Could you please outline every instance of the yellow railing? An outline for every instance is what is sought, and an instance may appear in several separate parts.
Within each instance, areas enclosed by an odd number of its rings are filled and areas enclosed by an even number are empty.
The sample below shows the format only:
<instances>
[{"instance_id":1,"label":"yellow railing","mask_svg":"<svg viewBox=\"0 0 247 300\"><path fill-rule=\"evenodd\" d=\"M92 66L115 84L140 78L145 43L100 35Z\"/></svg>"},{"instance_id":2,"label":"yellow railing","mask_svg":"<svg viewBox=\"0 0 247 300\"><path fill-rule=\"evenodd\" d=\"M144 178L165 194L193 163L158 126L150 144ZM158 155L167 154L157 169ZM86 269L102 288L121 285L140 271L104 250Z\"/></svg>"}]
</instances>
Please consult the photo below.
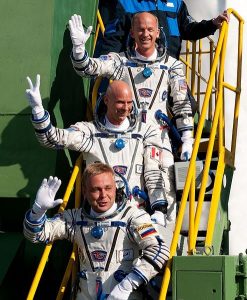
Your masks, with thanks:
<instances>
[{"instance_id":1,"label":"yellow railing","mask_svg":"<svg viewBox=\"0 0 247 300\"><path fill-rule=\"evenodd\" d=\"M213 41L209 39L210 48L206 52L202 48L201 41L198 41L199 45L198 50L196 48L196 42L192 42L192 51L190 51L191 42L188 42L186 47L185 58L181 57L186 67L186 76L191 88L192 94L195 95L200 108L199 115L200 115L192 155L190 162L186 181L181 200L173 238L170 251L170 258L165 269L160 296L160 300L166 299L166 296L171 274L172 258L175 254L182 225L185 210L188 197L190 198L189 205L189 253L195 252L195 246L203 204L211 158L216 144L218 151L218 164L214 186L219 187L213 189L211 204L208 221L208 228L205 243L205 247L211 247L221 186L226 160L226 155L228 155L227 163L234 166L239 108L241 85L241 70L242 50L243 20L233 9L229 9L228 13L234 15L239 22L237 73L237 83L235 87L224 81L224 67L228 27L226 23L223 24L218 41L217 47L215 47ZM212 124L210 136L208 141L206 157L197 205L195 214L195 163L199 148L204 125L206 119L212 120ZM223 95L224 87L236 93L233 123L231 150L229 151L225 148L224 139L224 99ZM81 195L81 174L80 170L82 155L78 158L64 196L64 201L60 207L59 211L63 211L66 207L70 195L76 181L75 207L79 207ZM61 284L56 299L62 299L70 276L72 275L72 282L74 282L76 271L75 264L77 257L77 248L74 243L72 252ZM34 278L28 295L27 300L33 299L50 253L52 246L51 244L46 246ZM210 55L209 62L211 72L208 81L201 75L202 55ZM96 32L100 30L104 33L104 25L100 16L99 12L97 12L99 26ZM93 108L96 103L96 98L97 88L95 88L93 94ZM207 84L206 92L201 92L201 82ZM205 95L202 105L200 99L201 95ZM215 94L215 104L212 100L212 94Z\"/></svg>"},{"instance_id":2,"label":"yellow railing","mask_svg":"<svg viewBox=\"0 0 247 300\"><path fill-rule=\"evenodd\" d=\"M68 203L71 193L73 190L75 182L76 180L76 186L75 207L79 207L80 196L81 192L80 188L81 180L80 170L82 163L82 153L77 160L74 168L63 199L63 203L60 205L59 212L60 212L64 211ZM27 300L31 300L33 299L35 294L42 275L46 264L48 260L49 255L52 248L52 244L48 244L45 248L38 267L32 283L27 297ZM60 288L59 294L57 299L61 299L62 298L60 296L64 293L65 289L65 279L63 279L63 282Z\"/></svg>"},{"instance_id":3,"label":"yellow railing","mask_svg":"<svg viewBox=\"0 0 247 300\"><path fill-rule=\"evenodd\" d=\"M238 45L237 70L237 79L236 88L224 81L224 71L227 43L228 29L229 25L225 22L223 23L214 55L213 61L210 53L210 61L212 61L211 70L205 94L204 100L200 109L200 116L196 133L193 149L186 180L181 200L174 233L170 250L170 257L164 273L159 300L165 300L171 275L172 258L176 254L176 250L181 229L187 201L190 192L190 198L189 209L190 213L189 228L189 253L194 253L196 241L198 233L204 198L212 155L216 148L218 152L218 161L209 214L207 231L205 243L205 247L211 247L213 236L223 177L226 163L233 167L235 156L237 131L239 108L241 85L241 74L243 34L243 25L244 21L236 11L232 9L228 9L228 13L233 16L238 20L239 24ZM212 124L206 152L206 156L197 205L195 214L195 171L196 161L205 122L207 116L212 120ZM231 151L227 150L225 144L225 124L224 107L225 101L224 96L224 87L235 92L235 102L231 146ZM191 66L188 62L189 56L187 52L186 61L187 66L193 70L191 77L193 83L191 87L192 92L195 93L195 75L200 76L195 70L195 58L193 58ZM217 90L214 110L212 104L210 104L211 96L214 91L213 86L214 80L216 83ZM199 57L203 50L199 50ZM219 70L217 75L217 68Z\"/></svg>"},{"instance_id":4,"label":"yellow railing","mask_svg":"<svg viewBox=\"0 0 247 300\"><path fill-rule=\"evenodd\" d=\"M64 196L63 201L59 209L59 212L64 210L66 208L67 204L75 183L76 183L75 198L75 207L79 207L80 203L81 195L81 174L80 169L81 171L82 153L77 160L74 168L67 188ZM56 299L57 300L62 299L65 292L68 281L72 273L72 283L75 282L75 276L76 271L74 266L77 259L77 246L73 243L73 249L69 259L69 261L62 280ZM45 248L43 253L35 275L28 294L27 300L32 300L36 292L48 259L50 252L52 249L52 244L48 244ZM100 29L103 34L105 30L105 28L100 14L97 10L97 16L98 22L96 30L96 33L94 41L94 49L95 47L99 31ZM96 99L96 95L94 98Z\"/></svg>"}]
</instances>

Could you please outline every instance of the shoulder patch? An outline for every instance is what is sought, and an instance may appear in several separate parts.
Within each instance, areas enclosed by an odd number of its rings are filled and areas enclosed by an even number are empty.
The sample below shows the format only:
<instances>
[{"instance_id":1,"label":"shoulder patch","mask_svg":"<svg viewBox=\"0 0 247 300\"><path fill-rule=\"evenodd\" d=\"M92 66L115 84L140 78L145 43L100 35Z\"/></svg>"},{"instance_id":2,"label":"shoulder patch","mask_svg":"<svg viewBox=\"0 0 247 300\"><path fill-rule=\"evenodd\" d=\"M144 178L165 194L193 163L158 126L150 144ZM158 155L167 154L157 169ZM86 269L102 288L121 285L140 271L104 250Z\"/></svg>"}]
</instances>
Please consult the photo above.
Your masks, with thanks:
<instances>
[{"instance_id":1,"label":"shoulder patch","mask_svg":"<svg viewBox=\"0 0 247 300\"><path fill-rule=\"evenodd\" d=\"M186 90L187 92L187 84L185 79L181 79L177 82L179 82L179 90L181 91L185 91Z\"/></svg>"},{"instance_id":2,"label":"shoulder patch","mask_svg":"<svg viewBox=\"0 0 247 300\"><path fill-rule=\"evenodd\" d=\"M156 229L154 228L153 224L149 223L145 223L137 227L137 232L141 238L142 239L146 238L152 235L156 235L157 233Z\"/></svg>"},{"instance_id":3,"label":"shoulder patch","mask_svg":"<svg viewBox=\"0 0 247 300\"><path fill-rule=\"evenodd\" d=\"M106 61L111 59L111 56L109 55L102 55L98 58L102 61Z\"/></svg>"}]
</instances>

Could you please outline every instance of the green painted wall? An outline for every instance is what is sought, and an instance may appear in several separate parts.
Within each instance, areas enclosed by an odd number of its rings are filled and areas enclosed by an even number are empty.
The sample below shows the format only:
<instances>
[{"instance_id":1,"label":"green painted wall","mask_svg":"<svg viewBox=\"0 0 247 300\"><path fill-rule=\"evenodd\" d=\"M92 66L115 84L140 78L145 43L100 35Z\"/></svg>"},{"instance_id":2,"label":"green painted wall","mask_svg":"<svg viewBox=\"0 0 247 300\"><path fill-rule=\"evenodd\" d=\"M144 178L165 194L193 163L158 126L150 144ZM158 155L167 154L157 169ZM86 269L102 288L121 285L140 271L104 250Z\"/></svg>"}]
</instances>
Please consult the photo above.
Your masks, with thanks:
<instances>
[{"instance_id":1,"label":"green painted wall","mask_svg":"<svg viewBox=\"0 0 247 300\"><path fill-rule=\"evenodd\" d=\"M33 197L42 178L51 174L62 177L66 183L70 169L70 161L63 151L58 152L43 148L37 143L30 120L30 110L25 95L25 90L28 86L26 80L27 74L34 80L38 72L41 76L41 90L44 106L52 112L57 125L64 127L79 120L85 119L87 97L83 96L88 94L88 81L80 78L75 74L70 61L71 41L66 25L71 15L75 13L82 15L84 24L88 25L95 24L97 1L87 0L82 1L72 0L37 0L33 1L29 0L16 1L2 0L0 4L0 16L1 20L0 35L0 144L0 197ZM87 46L90 51L92 47L92 38ZM74 161L76 154L71 160Z\"/></svg>"},{"instance_id":2,"label":"green painted wall","mask_svg":"<svg viewBox=\"0 0 247 300\"><path fill-rule=\"evenodd\" d=\"M83 23L87 25L95 25L98 0L0 0L0 7L0 109L0 249L0 279L1 283L0 294L0 299L26 299L44 245L34 245L24 239L22 232L22 223L25 211L29 208L43 177L51 175L59 176L64 181L57 197L62 197L70 176L71 166L78 154L42 148L37 141L30 121L31 111L25 96L25 91L28 87L26 76L30 76L34 80L38 72L41 76L41 93L44 106L49 109L54 123L61 127L65 127L80 120L85 120L89 82L78 77L73 70L70 57L72 47L69 33L66 26L72 14L76 13L82 15ZM60 262L67 258L68 246L58 243L50 256L45 278L41 283L42 288L37 291L37 299L54 299L63 274ZM92 37L86 48L92 53ZM7 251L10 246L12 251Z\"/></svg>"}]
</instances>

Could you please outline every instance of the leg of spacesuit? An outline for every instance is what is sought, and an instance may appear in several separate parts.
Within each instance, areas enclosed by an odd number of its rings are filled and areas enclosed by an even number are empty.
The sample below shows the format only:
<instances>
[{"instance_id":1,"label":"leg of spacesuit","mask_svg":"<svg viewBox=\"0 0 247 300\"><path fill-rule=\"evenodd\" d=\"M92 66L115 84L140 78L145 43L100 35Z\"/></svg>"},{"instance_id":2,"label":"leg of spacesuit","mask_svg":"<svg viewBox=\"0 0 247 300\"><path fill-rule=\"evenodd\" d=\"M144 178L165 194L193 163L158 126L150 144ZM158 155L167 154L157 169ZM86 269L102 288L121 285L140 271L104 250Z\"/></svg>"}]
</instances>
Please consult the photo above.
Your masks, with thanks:
<instances>
[{"instance_id":1,"label":"leg of spacesuit","mask_svg":"<svg viewBox=\"0 0 247 300\"><path fill-rule=\"evenodd\" d=\"M162 160L162 172L165 188L165 193L166 199L168 202L167 220L167 224L172 223L174 224L176 220L176 199L175 186L174 165L174 161L173 154L169 151L164 149L163 151Z\"/></svg>"}]
</instances>

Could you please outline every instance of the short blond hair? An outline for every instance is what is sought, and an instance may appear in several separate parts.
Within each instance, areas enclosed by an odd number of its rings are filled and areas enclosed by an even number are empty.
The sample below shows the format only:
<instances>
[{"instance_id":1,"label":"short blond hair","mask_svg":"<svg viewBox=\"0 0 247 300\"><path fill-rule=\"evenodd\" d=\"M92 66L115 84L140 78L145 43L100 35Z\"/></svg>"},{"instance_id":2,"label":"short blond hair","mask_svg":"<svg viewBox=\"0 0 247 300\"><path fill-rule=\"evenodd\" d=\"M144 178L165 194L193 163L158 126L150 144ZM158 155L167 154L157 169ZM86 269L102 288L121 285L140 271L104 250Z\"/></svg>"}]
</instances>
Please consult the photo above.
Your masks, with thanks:
<instances>
[{"instance_id":1,"label":"short blond hair","mask_svg":"<svg viewBox=\"0 0 247 300\"><path fill-rule=\"evenodd\" d=\"M82 184L83 188L86 188L87 181L90 177L104 173L110 173L114 178L115 174L111 166L108 165L100 162L96 162L98 163L92 163L88 165L87 166L84 171L82 177Z\"/></svg>"}]
</instances>

